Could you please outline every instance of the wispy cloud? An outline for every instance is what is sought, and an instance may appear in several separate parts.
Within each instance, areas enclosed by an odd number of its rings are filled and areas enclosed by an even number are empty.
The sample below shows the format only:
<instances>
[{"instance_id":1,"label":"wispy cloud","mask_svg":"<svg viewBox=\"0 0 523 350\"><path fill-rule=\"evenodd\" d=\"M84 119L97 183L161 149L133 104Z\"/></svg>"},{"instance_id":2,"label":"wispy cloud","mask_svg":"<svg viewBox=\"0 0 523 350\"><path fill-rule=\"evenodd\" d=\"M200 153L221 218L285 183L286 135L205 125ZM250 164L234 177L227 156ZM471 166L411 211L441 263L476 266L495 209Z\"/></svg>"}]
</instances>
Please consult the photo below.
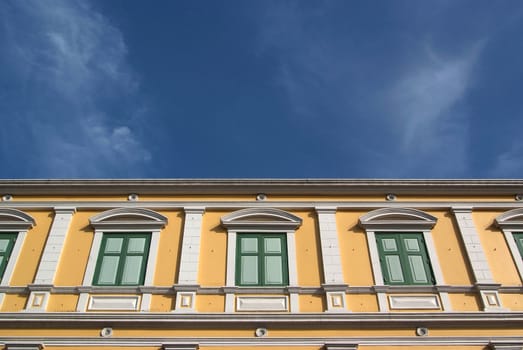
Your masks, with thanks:
<instances>
[{"instance_id":1,"label":"wispy cloud","mask_svg":"<svg viewBox=\"0 0 523 350\"><path fill-rule=\"evenodd\" d=\"M467 168L469 117L462 103L474 82L473 75L475 66L483 50L485 38L478 38L463 43L461 52L452 52L436 49L429 38L431 34L391 37L381 28L369 27L372 32L363 34L332 20L339 9L331 3L320 3L312 7L304 7L301 2L286 1L276 3L266 11L260 22L260 41L264 54L275 56L279 65L277 79L296 116L316 130L331 129L323 145L333 149L332 156L347 160L345 164L359 163L364 171L360 176L386 177L463 177ZM353 176L353 164L345 168L349 176ZM409 51L401 50L403 44ZM343 11L351 11L347 5ZM407 45L400 40L408 40ZM321 121L321 128L316 127Z\"/></svg>"},{"instance_id":2,"label":"wispy cloud","mask_svg":"<svg viewBox=\"0 0 523 350\"><path fill-rule=\"evenodd\" d=\"M458 54L443 58L430 49L426 49L424 54L416 57L416 62L409 66L391 86L385 97L386 101L385 105L395 134L395 139L401 146L398 150L398 154L404 162L403 166L406 173L414 171L418 167L423 167L436 176L459 176L464 174L467 166L467 158L469 137L468 133L470 120L465 111L460 105L471 86L473 69L482 50L483 43L481 41Z\"/></svg>"},{"instance_id":3,"label":"wispy cloud","mask_svg":"<svg viewBox=\"0 0 523 350\"><path fill-rule=\"evenodd\" d=\"M140 140L135 119L139 113L139 84L132 69L127 62L127 50L122 33L84 0L56 0L43 2L36 1L7 1L0 3L0 12L2 29L3 74L9 74L11 81L18 82L0 95L4 106L2 112L13 132L5 136L13 138L26 138L27 160L34 164L34 170L28 177L85 177L140 176L142 165L151 159L150 153ZM25 128L15 128L21 124ZM26 134L20 135L22 129Z\"/></svg>"}]
</instances>

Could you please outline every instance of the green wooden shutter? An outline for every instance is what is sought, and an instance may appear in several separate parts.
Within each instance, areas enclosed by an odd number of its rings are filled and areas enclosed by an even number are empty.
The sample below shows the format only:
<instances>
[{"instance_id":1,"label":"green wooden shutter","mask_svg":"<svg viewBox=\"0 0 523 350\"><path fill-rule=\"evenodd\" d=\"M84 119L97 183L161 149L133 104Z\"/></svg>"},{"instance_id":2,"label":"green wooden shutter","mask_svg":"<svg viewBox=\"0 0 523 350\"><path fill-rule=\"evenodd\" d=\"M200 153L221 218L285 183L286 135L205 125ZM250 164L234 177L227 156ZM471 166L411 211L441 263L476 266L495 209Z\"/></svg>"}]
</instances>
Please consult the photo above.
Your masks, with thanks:
<instances>
[{"instance_id":1,"label":"green wooden shutter","mask_svg":"<svg viewBox=\"0 0 523 350\"><path fill-rule=\"evenodd\" d=\"M146 266L149 252L150 238L150 234L144 233L110 233L103 236L94 276L93 285L106 285L110 286L119 285L140 285L144 282Z\"/></svg>"},{"instance_id":2,"label":"green wooden shutter","mask_svg":"<svg viewBox=\"0 0 523 350\"><path fill-rule=\"evenodd\" d=\"M236 259L236 284L240 286L280 286L288 284L288 268L286 238L286 234L238 234L237 238Z\"/></svg>"},{"instance_id":3,"label":"green wooden shutter","mask_svg":"<svg viewBox=\"0 0 523 350\"><path fill-rule=\"evenodd\" d=\"M426 250L423 235L419 233L378 233L376 237L384 281L385 284L396 285L425 285L434 283L432 271Z\"/></svg>"},{"instance_id":4,"label":"green wooden shutter","mask_svg":"<svg viewBox=\"0 0 523 350\"><path fill-rule=\"evenodd\" d=\"M15 242L17 237L17 233L1 233L0 236L0 280L2 279L10 257Z\"/></svg>"}]
</instances>

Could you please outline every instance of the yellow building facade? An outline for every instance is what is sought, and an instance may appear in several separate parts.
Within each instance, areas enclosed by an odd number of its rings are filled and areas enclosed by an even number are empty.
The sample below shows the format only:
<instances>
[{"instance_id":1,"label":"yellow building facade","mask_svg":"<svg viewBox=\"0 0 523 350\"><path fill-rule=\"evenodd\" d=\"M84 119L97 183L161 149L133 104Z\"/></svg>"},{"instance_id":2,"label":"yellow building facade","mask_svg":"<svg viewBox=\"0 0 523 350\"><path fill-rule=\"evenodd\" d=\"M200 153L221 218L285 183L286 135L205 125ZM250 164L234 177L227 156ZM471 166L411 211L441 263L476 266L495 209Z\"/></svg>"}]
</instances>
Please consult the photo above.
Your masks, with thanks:
<instances>
[{"instance_id":1,"label":"yellow building facade","mask_svg":"<svg viewBox=\"0 0 523 350\"><path fill-rule=\"evenodd\" d=\"M214 349L306 350L457 349L523 350L523 180L337 180L0 180L0 344L5 349Z\"/></svg>"}]
</instances>

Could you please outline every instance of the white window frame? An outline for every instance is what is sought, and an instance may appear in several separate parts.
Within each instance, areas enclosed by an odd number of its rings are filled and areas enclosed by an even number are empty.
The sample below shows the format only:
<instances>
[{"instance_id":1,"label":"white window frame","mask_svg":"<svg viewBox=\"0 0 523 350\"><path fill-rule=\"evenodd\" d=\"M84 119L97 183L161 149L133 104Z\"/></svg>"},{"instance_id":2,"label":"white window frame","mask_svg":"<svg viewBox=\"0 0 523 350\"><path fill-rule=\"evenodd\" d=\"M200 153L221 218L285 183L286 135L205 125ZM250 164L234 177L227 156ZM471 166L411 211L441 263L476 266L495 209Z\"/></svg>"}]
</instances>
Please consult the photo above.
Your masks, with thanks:
<instances>
[{"instance_id":1,"label":"white window frame","mask_svg":"<svg viewBox=\"0 0 523 350\"><path fill-rule=\"evenodd\" d=\"M104 234L119 233L151 233L151 238L148 257L143 286L138 287L145 287L153 285L154 274L156 267L156 263L158 252L160 231L164 228L168 221L166 217L152 210L140 208L116 208L98 214L90 218L91 225L94 229L94 236L82 285L85 287L92 286L93 279L102 239ZM142 296L141 307L142 312L148 310L150 302L150 294L147 293ZM77 311L84 311L88 302L86 293L82 294L77 309ZM104 288L108 290L116 290L130 287L128 286L116 286L98 287L95 288Z\"/></svg>"},{"instance_id":2,"label":"white window frame","mask_svg":"<svg viewBox=\"0 0 523 350\"><path fill-rule=\"evenodd\" d=\"M269 286L243 287L236 286L235 282L236 264L236 250L237 234L262 233L262 234L281 233L286 234L287 246L288 271L289 285L282 288L297 286L297 271L296 252L295 231L302 224L302 219L292 214L280 209L272 208L246 208L234 212L222 217L221 221L222 225L227 229L227 258L226 287L244 289L250 289L263 292L263 289L276 288ZM234 307L234 301L229 293L226 303L226 312L232 312ZM291 296L291 311L295 311L297 307L297 295Z\"/></svg>"},{"instance_id":3,"label":"white window frame","mask_svg":"<svg viewBox=\"0 0 523 350\"><path fill-rule=\"evenodd\" d=\"M521 280L523 283L523 257L520 253L516 243L514 239L514 233L518 233L523 232L523 208L518 208L506 212L496 217L495 222L497 226L501 229L504 235L507 244L511 253L514 262L517 268Z\"/></svg>"},{"instance_id":4,"label":"white window frame","mask_svg":"<svg viewBox=\"0 0 523 350\"><path fill-rule=\"evenodd\" d=\"M35 220L29 215L19 210L8 208L0 208L0 218L4 219L0 221L0 232L17 233L16 241L11 252L10 258L5 270L3 277L0 283L0 286L7 286L9 285L23 245L27 233L35 224Z\"/></svg>"},{"instance_id":5,"label":"white window frame","mask_svg":"<svg viewBox=\"0 0 523 350\"><path fill-rule=\"evenodd\" d=\"M437 221L437 218L420 210L408 208L382 208L372 211L360 217L359 225L365 229L371 262L375 285L378 290L384 289L379 287L409 288L414 287L409 285L401 286L393 286L385 285L381 266L379 253L376 241L376 233L396 233L400 232L409 233L422 233L435 280L435 286L444 286L445 284L440 264L437 255L431 232ZM377 292L380 306L380 311L386 311L388 305L384 293ZM450 310L450 302L448 298L448 293L439 292L444 310Z\"/></svg>"}]
</instances>

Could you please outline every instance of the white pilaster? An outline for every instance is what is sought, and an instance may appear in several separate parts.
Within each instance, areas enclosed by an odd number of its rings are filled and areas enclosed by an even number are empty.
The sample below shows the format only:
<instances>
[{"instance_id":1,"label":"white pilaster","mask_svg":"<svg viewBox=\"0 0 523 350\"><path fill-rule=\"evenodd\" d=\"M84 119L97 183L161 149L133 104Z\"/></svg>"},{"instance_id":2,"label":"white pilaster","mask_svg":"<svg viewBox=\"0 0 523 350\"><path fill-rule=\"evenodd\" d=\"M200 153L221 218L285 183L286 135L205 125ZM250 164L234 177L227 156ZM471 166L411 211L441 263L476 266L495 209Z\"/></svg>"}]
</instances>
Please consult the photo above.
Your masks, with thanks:
<instances>
[{"instance_id":1,"label":"white pilaster","mask_svg":"<svg viewBox=\"0 0 523 350\"><path fill-rule=\"evenodd\" d=\"M487 259L482 247L479 236L475 227L472 216L472 208L452 208L465 248L472 270L476 283L481 284L493 284L494 282L487 260Z\"/></svg>"},{"instance_id":2,"label":"white pilaster","mask_svg":"<svg viewBox=\"0 0 523 350\"><path fill-rule=\"evenodd\" d=\"M49 285L53 284L55 276L58 266L60 257L74 212L75 212L75 208L67 208L57 207L55 210L55 216L46 243L36 276L34 284L40 285Z\"/></svg>"},{"instance_id":3,"label":"white pilaster","mask_svg":"<svg viewBox=\"0 0 523 350\"><path fill-rule=\"evenodd\" d=\"M325 284L344 284L343 277L340 250L339 246L335 213L337 208L331 207L317 207L316 210L318 218L321 247L323 265L324 281Z\"/></svg>"},{"instance_id":4,"label":"white pilaster","mask_svg":"<svg viewBox=\"0 0 523 350\"><path fill-rule=\"evenodd\" d=\"M178 284L185 284L196 285L198 282L198 271L200 248L200 243L202 223L204 208L197 208L189 207L185 209L185 218L182 242L182 246L179 272L178 279Z\"/></svg>"},{"instance_id":5,"label":"white pilaster","mask_svg":"<svg viewBox=\"0 0 523 350\"><path fill-rule=\"evenodd\" d=\"M472 270L476 285L482 300L484 311L501 311L506 310L501 306L501 301L496 290L499 285L495 283L484 251L480 241L479 235L474 224L472 214L472 208L468 207L453 207L452 210L455 216L459 231L463 241L468 259Z\"/></svg>"}]
</instances>

